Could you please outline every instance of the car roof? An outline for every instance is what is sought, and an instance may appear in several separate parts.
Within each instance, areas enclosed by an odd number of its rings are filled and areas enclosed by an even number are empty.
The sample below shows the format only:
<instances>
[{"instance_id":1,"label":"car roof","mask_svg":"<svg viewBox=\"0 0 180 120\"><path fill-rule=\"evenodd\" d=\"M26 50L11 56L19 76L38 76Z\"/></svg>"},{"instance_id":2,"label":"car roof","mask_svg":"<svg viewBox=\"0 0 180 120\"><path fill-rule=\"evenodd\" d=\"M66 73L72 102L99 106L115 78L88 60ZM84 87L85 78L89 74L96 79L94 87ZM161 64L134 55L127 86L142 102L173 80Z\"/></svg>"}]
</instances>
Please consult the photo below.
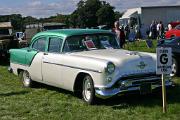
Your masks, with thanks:
<instances>
[{"instance_id":1,"label":"car roof","mask_svg":"<svg viewBox=\"0 0 180 120\"><path fill-rule=\"evenodd\" d=\"M107 30L93 29L59 29L57 30L50 30L38 33L33 37L33 40L36 36L37 37L45 35L51 35L60 36L65 38L70 36L77 35L91 34L106 33L113 33L109 31L111 30Z\"/></svg>"}]
</instances>

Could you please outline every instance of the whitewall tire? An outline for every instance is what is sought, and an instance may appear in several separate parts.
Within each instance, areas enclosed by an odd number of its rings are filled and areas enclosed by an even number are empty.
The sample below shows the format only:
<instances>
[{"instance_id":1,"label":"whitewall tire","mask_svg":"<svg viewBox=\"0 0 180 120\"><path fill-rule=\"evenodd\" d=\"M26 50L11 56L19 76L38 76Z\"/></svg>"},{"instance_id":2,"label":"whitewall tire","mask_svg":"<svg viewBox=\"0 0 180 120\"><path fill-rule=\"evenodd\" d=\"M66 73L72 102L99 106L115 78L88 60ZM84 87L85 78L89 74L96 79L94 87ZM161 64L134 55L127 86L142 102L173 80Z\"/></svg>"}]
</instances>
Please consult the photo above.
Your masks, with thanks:
<instances>
[{"instance_id":1,"label":"whitewall tire","mask_svg":"<svg viewBox=\"0 0 180 120\"><path fill-rule=\"evenodd\" d=\"M94 84L92 78L88 75L84 77L83 81L83 85L82 96L84 101L89 104L94 104L95 102L95 95Z\"/></svg>"},{"instance_id":2,"label":"whitewall tire","mask_svg":"<svg viewBox=\"0 0 180 120\"><path fill-rule=\"evenodd\" d=\"M28 71L21 71L20 76L20 78L24 87L32 87L33 85L33 81L32 81Z\"/></svg>"}]
</instances>

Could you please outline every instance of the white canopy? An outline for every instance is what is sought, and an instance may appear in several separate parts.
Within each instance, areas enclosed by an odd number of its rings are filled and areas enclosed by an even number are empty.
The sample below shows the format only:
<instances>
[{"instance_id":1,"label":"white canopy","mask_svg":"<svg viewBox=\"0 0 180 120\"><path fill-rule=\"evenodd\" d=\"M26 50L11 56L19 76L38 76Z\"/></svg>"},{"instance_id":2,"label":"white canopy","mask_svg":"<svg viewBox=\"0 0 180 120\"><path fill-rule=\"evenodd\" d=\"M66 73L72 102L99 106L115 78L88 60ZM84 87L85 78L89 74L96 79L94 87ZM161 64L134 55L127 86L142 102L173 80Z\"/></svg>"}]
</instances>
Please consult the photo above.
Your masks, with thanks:
<instances>
[{"instance_id":1,"label":"white canopy","mask_svg":"<svg viewBox=\"0 0 180 120\"><path fill-rule=\"evenodd\" d=\"M132 8L134 9L129 9L125 12L121 18L122 19L133 17L136 17L139 13L140 15L141 9L142 8Z\"/></svg>"}]
</instances>

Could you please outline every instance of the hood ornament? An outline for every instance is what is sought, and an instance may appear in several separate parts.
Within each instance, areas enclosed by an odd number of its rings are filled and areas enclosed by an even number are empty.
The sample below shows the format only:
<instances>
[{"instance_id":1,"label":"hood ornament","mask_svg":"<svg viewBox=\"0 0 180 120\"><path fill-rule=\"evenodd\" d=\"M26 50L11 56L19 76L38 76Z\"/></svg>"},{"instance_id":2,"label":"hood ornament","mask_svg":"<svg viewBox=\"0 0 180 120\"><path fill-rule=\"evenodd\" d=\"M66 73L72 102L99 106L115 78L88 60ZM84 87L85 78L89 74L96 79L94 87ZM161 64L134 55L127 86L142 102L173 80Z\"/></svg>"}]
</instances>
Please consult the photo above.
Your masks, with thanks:
<instances>
[{"instance_id":1,"label":"hood ornament","mask_svg":"<svg viewBox=\"0 0 180 120\"><path fill-rule=\"evenodd\" d=\"M137 66L138 68L143 69L148 65L146 64L145 64L142 60Z\"/></svg>"}]
</instances>

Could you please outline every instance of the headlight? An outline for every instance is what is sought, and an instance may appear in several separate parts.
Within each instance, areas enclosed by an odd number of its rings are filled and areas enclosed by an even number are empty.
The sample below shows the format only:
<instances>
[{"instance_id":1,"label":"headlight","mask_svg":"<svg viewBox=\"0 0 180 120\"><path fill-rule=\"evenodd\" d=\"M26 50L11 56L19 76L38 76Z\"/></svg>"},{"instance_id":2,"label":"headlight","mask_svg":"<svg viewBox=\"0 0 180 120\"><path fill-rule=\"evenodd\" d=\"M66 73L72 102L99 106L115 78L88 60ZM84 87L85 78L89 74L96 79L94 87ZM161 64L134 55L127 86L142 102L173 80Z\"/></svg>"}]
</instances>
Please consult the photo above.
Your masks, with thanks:
<instances>
[{"instance_id":1,"label":"headlight","mask_svg":"<svg viewBox=\"0 0 180 120\"><path fill-rule=\"evenodd\" d=\"M106 72L110 74L112 74L115 70L115 65L111 62L110 61L107 65Z\"/></svg>"}]
</instances>

